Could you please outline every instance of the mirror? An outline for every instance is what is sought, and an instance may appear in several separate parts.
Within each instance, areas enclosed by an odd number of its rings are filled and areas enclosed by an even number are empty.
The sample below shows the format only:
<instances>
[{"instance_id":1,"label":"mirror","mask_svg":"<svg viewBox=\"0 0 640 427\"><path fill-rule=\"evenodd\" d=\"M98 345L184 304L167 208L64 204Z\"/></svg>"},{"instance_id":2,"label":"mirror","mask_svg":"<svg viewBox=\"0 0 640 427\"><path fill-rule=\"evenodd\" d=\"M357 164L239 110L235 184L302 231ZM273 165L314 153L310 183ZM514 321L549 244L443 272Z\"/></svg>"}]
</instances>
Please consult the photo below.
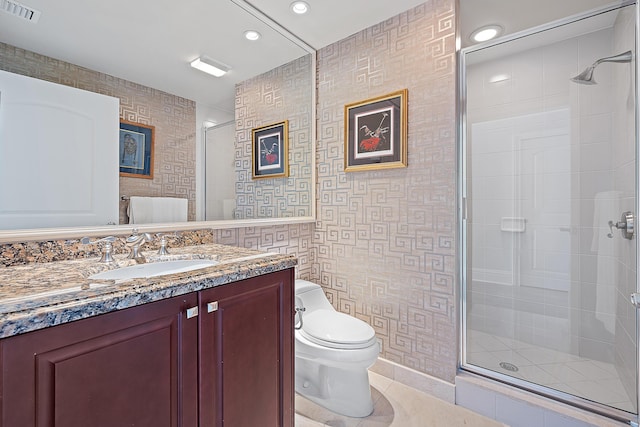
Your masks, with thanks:
<instances>
[{"instance_id":1,"label":"mirror","mask_svg":"<svg viewBox=\"0 0 640 427\"><path fill-rule=\"evenodd\" d=\"M141 123L152 122L158 110L170 109L172 113L156 130L155 178L151 180L120 177L120 196L138 195L179 197L186 196L189 200L189 223L139 224L136 228L154 230L240 227L249 224L263 224L310 221L314 218L314 122L315 54L312 49L242 1L232 0L216 7L216 25L197 25L212 20L214 14L191 23L191 32L213 39L218 28L254 28L261 32L269 54L264 56L265 46L243 46L243 54L234 56L233 67L229 74L235 84L225 87L216 79L188 68L188 58L182 58L175 72L166 68L148 77L135 72L137 64L152 63L172 49L172 41L165 30L173 19L188 19L173 6L153 13L158 26L153 36L162 39L164 49L139 49L140 55L137 61L129 63L130 77L117 75L109 65L121 61L119 46L90 46L93 53L75 59L72 51L84 51L83 40L79 40L76 34L104 33L101 40L106 39L116 30L93 25L86 18L80 21L65 40L65 34L48 37L31 35L35 31L47 31L51 25L53 8L42 0L31 0L28 5L41 9L43 20L38 24L13 23L11 16L0 15L0 26L7 30L0 34L0 69L74 86L78 73L84 76L99 68L88 66L92 61L106 64L96 73L110 85L120 84L147 93L159 90L161 97L173 93L189 93L180 85L182 78L167 79L166 75L177 75L187 69L202 83L192 98L178 97L169 109L163 104L150 106L141 101L120 96L122 119ZM242 197L256 203L257 208L243 213L217 217L206 215L205 178L216 170L205 173L206 136L221 123L234 122L234 139L220 145L233 150L234 173L232 177L219 178L217 183L242 179ZM285 178L251 181L251 130L257 127L288 119L290 132L290 176ZM108 226L98 225L94 227L18 230L0 230L0 241L30 240L81 235L123 234L131 231L132 225ZM286 105L295 106L293 111L278 111L264 102L274 95L290 97L292 88L297 90L295 99L286 101ZM211 49L239 50L228 34L218 37ZM278 206L291 202L292 194L297 197L298 209L282 213ZM84 83L75 87L106 93L100 82ZM63 13L75 3L85 8L85 3L78 0L65 0L69 5L56 13ZM214 6L198 1L203 16ZM135 9L127 3L127 17L115 19L126 20L130 14L135 18ZM248 87L261 89L263 97L257 92L237 92ZM269 84L269 78L280 78L283 86ZM134 26L131 39L132 44L142 43L133 37L139 35ZM97 6L103 13L121 15L122 11L109 11ZM233 18L225 20L220 11L232 13ZM157 9L153 2L141 1L143 5ZM192 56L209 53L195 48ZM126 200L121 203L121 211L126 211ZM165 161L178 157L177 164ZM298 75L292 78L291 71L294 67ZM161 146L163 139L167 144L163 152ZM266 109L273 115L259 114ZM192 153L181 150L188 145ZM175 86L167 87L168 79ZM233 119L238 114L243 120ZM68 71L77 75L64 75Z\"/></svg>"},{"instance_id":2,"label":"mirror","mask_svg":"<svg viewBox=\"0 0 640 427\"><path fill-rule=\"evenodd\" d=\"M207 220L216 220L303 217L312 217L313 185L313 157L312 108L312 55L306 55L251 79L246 80L236 85L236 119L223 125L207 128L204 140L205 155L206 201L205 214ZM286 149L288 164L283 163L279 154ZM282 135L278 135L278 129L282 129Z\"/></svg>"}]
</instances>

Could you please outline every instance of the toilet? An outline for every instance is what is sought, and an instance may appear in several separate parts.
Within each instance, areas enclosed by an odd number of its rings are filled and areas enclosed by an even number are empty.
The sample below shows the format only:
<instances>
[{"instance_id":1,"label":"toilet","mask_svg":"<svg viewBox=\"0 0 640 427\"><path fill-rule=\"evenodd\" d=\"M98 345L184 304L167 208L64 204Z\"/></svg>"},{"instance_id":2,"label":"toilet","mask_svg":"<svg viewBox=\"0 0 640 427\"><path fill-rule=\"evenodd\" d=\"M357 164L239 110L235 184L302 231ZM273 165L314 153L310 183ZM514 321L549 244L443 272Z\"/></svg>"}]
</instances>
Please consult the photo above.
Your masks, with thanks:
<instances>
[{"instance_id":1,"label":"toilet","mask_svg":"<svg viewBox=\"0 0 640 427\"><path fill-rule=\"evenodd\" d=\"M374 329L364 321L335 310L319 285L305 280L297 279L295 283L295 304L296 308L295 331L295 392L336 413L352 417L366 417L372 413L373 405L368 374L368 369L376 360L380 351Z\"/></svg>"}]
</instances>

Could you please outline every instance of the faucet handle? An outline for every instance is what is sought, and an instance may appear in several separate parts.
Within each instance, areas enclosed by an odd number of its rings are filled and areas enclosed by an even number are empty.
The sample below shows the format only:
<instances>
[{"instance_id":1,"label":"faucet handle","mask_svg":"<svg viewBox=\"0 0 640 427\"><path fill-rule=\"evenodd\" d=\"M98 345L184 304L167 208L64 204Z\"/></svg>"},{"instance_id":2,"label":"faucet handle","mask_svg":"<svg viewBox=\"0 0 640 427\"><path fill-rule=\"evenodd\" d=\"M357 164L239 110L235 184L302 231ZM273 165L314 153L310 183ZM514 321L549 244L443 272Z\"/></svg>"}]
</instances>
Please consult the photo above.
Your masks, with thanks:
<instances>
[{"instance_id":1,"label":"faucet handle","mask_svg":"<svg viewBox=\"0 0 640 427\"><path fill-rule=\"evenodd\" d=\"M102 249L102 254L101 258L99 262L109 264L113 263L115 261L112 255L113 249L112 243L117 239L113 236L109 236L104 238L92 241L89 237L84 237L80 239L80 243L87 245L92 245L101 243L105 243Z\"/></svg>"},{"instance_id":2,"label":"faucet handle","mask_svg":"<svg viewBox=\"0 0 640 427\"><path fill-rule=\"evenodd\" d=\"M86 245L88 244L90 245L99 243L103 242L107 242L111 243L115 241L117 239L113 236L109 236L101 239L98 239L93 241L88 237L82 237L80 240L81 243Z\"/></svg>"},{"instance_id":3,"label":"faucet handle","mask_svg":"<svg viewBox=\"0 0 640 427\"><path fill-rule=\"evenodd\" d=\"M167 249L167 238L175 238L179 237L177 232L169 235L165 233L157 233L155 236L160 239L160 247L158 251L158 255L167 255L170 253Z\"/></svg>"}]
</instances>

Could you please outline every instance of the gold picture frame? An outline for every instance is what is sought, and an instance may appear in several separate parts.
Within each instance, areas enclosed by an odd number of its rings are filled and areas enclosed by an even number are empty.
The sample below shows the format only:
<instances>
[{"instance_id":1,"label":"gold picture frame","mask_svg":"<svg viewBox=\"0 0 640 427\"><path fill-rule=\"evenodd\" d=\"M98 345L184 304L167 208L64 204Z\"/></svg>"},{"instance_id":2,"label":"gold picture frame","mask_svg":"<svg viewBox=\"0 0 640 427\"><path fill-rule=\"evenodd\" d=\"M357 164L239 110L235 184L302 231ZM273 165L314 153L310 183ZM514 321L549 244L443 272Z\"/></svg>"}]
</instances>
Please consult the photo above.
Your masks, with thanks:
<instances>
[{"instance_id":1,"label":"gold picture frame","mask_svg":"<svg viewBox=\"0 0 640 427\"><path fill-rule=\"evenodd\" d=\"M120 120L119 143L119 175L125 177L153 179L154 148L155 126Z\"/></svg>"},{"instance_id":2,"label":"gold picture frame","mask_svg":"<svg viewBox=\"0 0 640 427\"><path fill-rule=\"evenodd\" d=\"M349 104L345 106L344 118L345 124L344 151L344 168L346 172L407 167L407 125L408 89L403 89L398 91L370 99Z\"/></svg>"}]
</instances>

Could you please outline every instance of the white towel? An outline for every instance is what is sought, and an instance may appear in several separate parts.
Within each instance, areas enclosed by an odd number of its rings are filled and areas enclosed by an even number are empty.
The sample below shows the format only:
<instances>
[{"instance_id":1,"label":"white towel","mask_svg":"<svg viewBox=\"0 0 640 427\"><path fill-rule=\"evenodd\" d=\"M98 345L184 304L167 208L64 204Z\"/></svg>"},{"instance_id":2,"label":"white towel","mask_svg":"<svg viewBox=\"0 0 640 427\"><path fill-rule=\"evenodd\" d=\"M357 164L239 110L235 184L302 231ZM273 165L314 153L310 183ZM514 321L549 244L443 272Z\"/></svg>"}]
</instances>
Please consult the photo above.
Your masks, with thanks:
<instances>
[{"instance_id":1,"label":"white towel","mask_svg":"<svg viewBox=\"0 0 640 427\"><path fill-rule=\"evenodd\" d=\"M129 205L127 211L130 224L160 223L181 222L187 221L188 203L188 199L165 197L150 197L130 196Z\"/></svg>"}]
</instances>

